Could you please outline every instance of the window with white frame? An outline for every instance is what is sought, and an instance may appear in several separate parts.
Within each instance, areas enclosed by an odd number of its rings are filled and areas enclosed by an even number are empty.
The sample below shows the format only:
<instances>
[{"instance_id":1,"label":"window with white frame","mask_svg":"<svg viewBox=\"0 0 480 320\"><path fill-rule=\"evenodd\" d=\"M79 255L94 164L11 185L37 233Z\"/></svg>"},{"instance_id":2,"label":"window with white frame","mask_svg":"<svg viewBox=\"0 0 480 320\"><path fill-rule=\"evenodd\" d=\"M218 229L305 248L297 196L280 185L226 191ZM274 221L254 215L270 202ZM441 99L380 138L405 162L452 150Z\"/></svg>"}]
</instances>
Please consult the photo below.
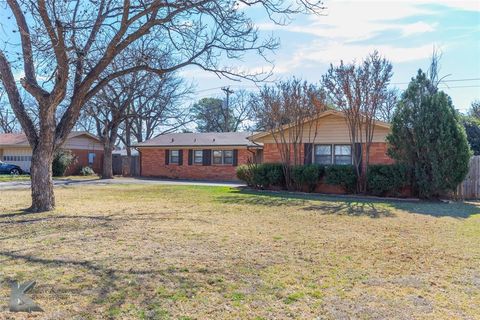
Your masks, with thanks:
<instances>
[{"instance_id":1,"label":"window with white frame","mask_svg":"<svg viewBox=\"0 0 480 320\"><path fill-rule=\"evenodd\" d=\"M203 150L194 150L194 164L202 164L203 162Z\"/></svg>"},{"instance_id":2,"label":"window with white frame","mask_svg":"<svg viewBox=\"0 0 480 320\"><path fill-rule=\"evenodd\" d=\"M169 163L172 164L178 164L179 162L179 150L170 150L169 155Z\"/></svg>"},{"instance_id":3,"label":"window with white frame","mask_svg":"<svg viewBox=\"0 0 480 320\"><path fill-rule=\"evenodd\" d=\"M332 164L332 145L323 144L321 145L315 145L314 152L314 162L317 164L321 164L325 165Z\"/></svg>"},{"instance_id":4,"label":"window with white frame","mask_svg":"<svg viewBox=\"0 0 480 320\"><path fill-rule=\"evenodd\" d=\"M333 145L329 144L320 144L314 146L314 163L319 164L328 165L332 164L343 165L347 165L352 164L352 150L351 145L345 144L337 144Z\"/></svg>"},{"instance_id":5,"label":"window with white frame","mask_svg":"<svg viewBox=\"0 0 480 320\"><path fill-rule=\"evenodd\" d=\"M352 164L352 150L351 145L335 145L334 154L334 163L340 165L347 165Z\"/></svg>"},{"instance_id":6,"label":"window with white frame","mask_svg":"<svg viewBox=\"0 0 480 320\"><path fill-rule=\"evenodd\" d=\"M233 164L233 150L214 150L212 154L213 162L213 164Z\"/></svg>"}]
</instances>

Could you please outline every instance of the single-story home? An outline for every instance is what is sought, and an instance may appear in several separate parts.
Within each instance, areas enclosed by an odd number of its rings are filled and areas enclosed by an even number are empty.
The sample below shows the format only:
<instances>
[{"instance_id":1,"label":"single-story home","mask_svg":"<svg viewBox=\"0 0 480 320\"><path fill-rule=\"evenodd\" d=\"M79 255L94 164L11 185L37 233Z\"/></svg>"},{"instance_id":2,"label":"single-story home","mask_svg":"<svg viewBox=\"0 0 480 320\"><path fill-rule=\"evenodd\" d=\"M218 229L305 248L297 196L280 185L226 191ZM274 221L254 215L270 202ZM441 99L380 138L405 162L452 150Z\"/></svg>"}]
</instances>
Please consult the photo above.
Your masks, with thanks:
<instances>
[{"instance_id":1,"label":"single-story home","mask_svg":"<svg viewBox=\"0 0 480 320\"><path fill-rule=\"evenodd\" d=\"M62 148L71 151L76 157L75 163L67 169L67 175L77 173L82 167L89 166L96 172L101 172L103 157L103 146L99 138L87 132L80 131L78 132L71 132ZM32 154L32 150L24 133L7 133L5 134L0 134L0 160L20 166L26 172L30 172Z\"/></svg>"},{"instance_id":2,"label":"single-story home","mask_svg":"<svg viewBox=\"0 0 480 320\"><path fill-rule=\"evenodd\" d=\"M263 145L263 161L267 163L281 162L281 154L276 142L281 141L289 142L290 138L302 134L302 145L299 149L299 158L303 164L314 163L327 165L332 164L352 164L352 148L347 120L343 112L334 110L330 110L323 112L313 119L310 119L303 124L303 130L300 130L296 127L288 125L275 132L262 132L252 135L249 139ZM372 143L370 147L370 153L369 164L390 164L394 161L386 154L387 150L386 136L390 133L390 124L380 121L376 121ZM365 144L363 144L360 149L362 153L362 159L365 159ZM290 158L294 158L293 153Z\"/></svg>"},{"instance_id":3,"label":"single-story home","mask_svg":"<svg viewBox=\"0 0 480 320\"><path fill-rule=\"evenodd\" d=\"M185 179L228 180L236 180L236 166L250 162L261 162L262 152L262 145L247 139L253 134L249 132L236 132L216 133L174 133L162 135L135 145L140 154L140 176Z\"/></svg>"},{"instance_id":4,"label":"single-story home","mask_svg":"<svg viewBox=\"0 0 480 320\"><path fill-rule=\"evenodd\" d=\"M188 179L227 180L236 180L236 166L250 162L261 163L270 163L281 162L281 152L277 146L277 142L283 140L279 137L280 131L274 132L260 132L256 133L244 132L216 133L176 133L161 135L136 145L140 155L140 176ZM288 125L282 128L284 137L291 137L300 131L303 135L299 153L300 163L337 164L352 164L352 149L348 127L344 113L336 110L329 110L305 122L303 130L294 132L296 128ZM385 139L390 130L390 125L384 122L376 121L373 139L370 151L370 164L390 164L394 161L386 155L387 147ZM365 146L360 149L365 159Z\"/></svg>"}]
</instances>

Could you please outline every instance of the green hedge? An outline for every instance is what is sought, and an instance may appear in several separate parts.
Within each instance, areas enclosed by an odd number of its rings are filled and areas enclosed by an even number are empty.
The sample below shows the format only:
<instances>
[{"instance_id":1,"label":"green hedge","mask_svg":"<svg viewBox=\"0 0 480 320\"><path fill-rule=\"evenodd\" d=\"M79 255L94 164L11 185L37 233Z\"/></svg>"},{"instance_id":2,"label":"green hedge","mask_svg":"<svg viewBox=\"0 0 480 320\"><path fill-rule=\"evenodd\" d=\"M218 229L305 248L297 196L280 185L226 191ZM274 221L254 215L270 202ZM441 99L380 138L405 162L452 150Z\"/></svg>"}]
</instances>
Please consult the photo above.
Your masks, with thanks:
<instances>
[{"instance_id":1,"label":"green hedge","mask_svg":"<svg viewBox=\"0 0 480 320\"><path fill-rule=\"evenodd\" d=\"M342 187L348 193L354 193L356 189L357 178L354 167L351 165L330 165L325 167L325 183L332 185L338 185Z\"/></svg>"},{"instance_id":2,"label":"green hedge","mask_svg":"<svg viewBox=\"0 0 480 320\"><path fill-rule=\"evenodd\" d=\"M379 196L397 196L401 193L402 189L409 185L408 178L408 171L406 166L399 164L393 164L391 165L371 165L368 170L367 185L367 191L371 194Z\"/></svg>"},{"instance_id":3,"label":"green hedge","mask_svg":"<svg viewBox=\"0 0 480 320\"><path fill-rule=\"evenodd\" d=\"M273 186L278 186L283 187L285 184L285 179L282 165L274 163L265 163L263 164L252 164L244 165L237 167L236 173L238 178L246 182L249 186L257 188L267 188Z\"/></svg>"},{"instance_id":4,"label":"green hedge","mask_svg":"<svg viewBox=\"0 0 480 320\"><path fill-rule=\"evenodd\" d=\"M316 186L322 182L332 185L340 186L348 193L354 193L356 189L357 179L354 167L350 165L331 165L325 166L313 164L307 165L299 165L291 167L291 178L297 190L306 190L310 192L314 191ZM407 168L403 165L397 164L391 165L371 165L368 170L367 185L367 193L379 196L399 196L402 190L409 185L408 174ZM237 167L237 177L241 180L245 181L249 186L256 188L264 189L272 187L285 187L285 180L282 164L266 163L264 164L250 164Z\"/></svg>"},{"instance_id":5,"label":"green hedge","mask_svg":"<svg viewBox=\"0 0 480 320\"><path fill-rule=\"evenodd\" d=\"M61 149L55 152L54 157L52 164L52 173L54 177L57 177L64 176L66 171L71 164L75 162L75 157L69 150L65 150Z\"/></svg>"},{"instance_id":6,"label":"green hedge","mask_svg":"<svg viewBox=\"0 0 480 320\"><path fill-rule=\"evenodd\" d=\"M325 171L325 167L321 165L315 164L311 164L307 165L301 165L293 166L291 170L291 177L296 187L299 189L307 188L308 192L313 192L318 184L324 176Z\"/></svg>"}]
</instances>

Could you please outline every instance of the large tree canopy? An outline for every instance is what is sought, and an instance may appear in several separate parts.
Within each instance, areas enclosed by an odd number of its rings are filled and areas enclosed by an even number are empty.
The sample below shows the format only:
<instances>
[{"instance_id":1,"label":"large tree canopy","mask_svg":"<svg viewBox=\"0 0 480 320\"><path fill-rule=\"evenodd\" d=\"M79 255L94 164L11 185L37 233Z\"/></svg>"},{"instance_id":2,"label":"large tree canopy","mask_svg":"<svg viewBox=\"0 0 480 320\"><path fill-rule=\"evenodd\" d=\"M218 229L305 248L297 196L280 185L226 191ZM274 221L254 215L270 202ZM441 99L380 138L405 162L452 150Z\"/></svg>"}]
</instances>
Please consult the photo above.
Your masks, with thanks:
<instances>
[{"instance_id":1,"label":"large tree canopy","mask_svg":"<svg viewBox=\"0 0 480 320\"><path fill-rule=\"evenodd\" d=\"M255 80L266 75L251 73L235 68L229 61L240 58L247 52L265 57L268 51L275 49L279 45L274 38L261 38L244 8L255 6L263 9L274 22L281 23L291 14L299 12L311 12L320 9L318 1L299 0L295 2L280 0L192 0L165 1L161 0L67 0L63 1L47 0L6 0L7 12L15 23L15 27L10 30L10 25L1 25L17 36L5 40L7 46L0 49L0 76L13 110L23 129L33 150L31 174L32 180L32 211L51 210L55 204L52 180L52 162L54 150L63 144L76 122L85 103L112 80L132 72L145 71L161 75L190 65L228 77L244 77ZM34 98L39 121L34 121L27 110L21 94L25 91ZM123 69L112 72L108 67L119 57L130 59ZM22 74L19 86L16 81L15 74ZM152 52L162 51L162 55L149 55L148 50ZM21 47L15 47L12 43L20 43ZM168 61L157 57L168 56ZM143 50L137 50L136 46L143 46Z\"/></svg>"},{"instance_id":2,"label":"large tree canopy","mask_svg":"<svg viewBox=\"0 0 480 320\"><path fill-rule=\"evenodd\" d=\"M390 156L398 161L407 165L412 169L412 175L413 191L422 198L434 198L454 190L463 180L467 174L469 161L471 154L464 129L459 120L459 115L455 110L449 96L437 88L420 69L418 74L410 83L407 89L403 94L393 118L391 129L391 133L387 138L390 145L389 152Z\"/></svg>"}]
</instances>

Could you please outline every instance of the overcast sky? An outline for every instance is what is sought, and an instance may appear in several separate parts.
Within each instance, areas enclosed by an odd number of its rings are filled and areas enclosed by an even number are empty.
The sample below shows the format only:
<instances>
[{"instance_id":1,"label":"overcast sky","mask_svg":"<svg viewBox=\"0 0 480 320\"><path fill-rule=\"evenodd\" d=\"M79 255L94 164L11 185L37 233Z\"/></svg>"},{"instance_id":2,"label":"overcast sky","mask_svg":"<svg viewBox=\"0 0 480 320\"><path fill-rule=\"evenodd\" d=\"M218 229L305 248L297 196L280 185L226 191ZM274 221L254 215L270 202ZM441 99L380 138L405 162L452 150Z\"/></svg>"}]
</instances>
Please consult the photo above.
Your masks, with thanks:
<instances>
[{"instance_id":1,"label":"overcast sky","mask_svg":"<svg viewBox=\"0 0 480 320\"><path fill-rule=\"evenodd\" d=\"M466 110L472 101L480 98L480 1L457 1L437 0L435 1L325 1L326 10L323 15L299 15L287 26L275 25L266 18L263 12L250 11L248 15L253 16L262 34L272 34L280 40L282 47L269 57L274 61L274 73L271 81L295 76L313 82L318 82L327 69L330 63L336 64L342 59L346 61L360 60L375 49L393 63L394 76L392 82L402 90L420 67L426 71L434 46L443 53L440 74L445 76L444 90L450 95L457 109ZM245 88L252 89L252 82L232 82L196 69L186 69L180 73L196 85L195 99L202 97L221 95L220 86L231 85L233 89ZM249 57L239 65L253 70L270 69L270 65L258 57Z\"/></svg>"}]
</instances>

